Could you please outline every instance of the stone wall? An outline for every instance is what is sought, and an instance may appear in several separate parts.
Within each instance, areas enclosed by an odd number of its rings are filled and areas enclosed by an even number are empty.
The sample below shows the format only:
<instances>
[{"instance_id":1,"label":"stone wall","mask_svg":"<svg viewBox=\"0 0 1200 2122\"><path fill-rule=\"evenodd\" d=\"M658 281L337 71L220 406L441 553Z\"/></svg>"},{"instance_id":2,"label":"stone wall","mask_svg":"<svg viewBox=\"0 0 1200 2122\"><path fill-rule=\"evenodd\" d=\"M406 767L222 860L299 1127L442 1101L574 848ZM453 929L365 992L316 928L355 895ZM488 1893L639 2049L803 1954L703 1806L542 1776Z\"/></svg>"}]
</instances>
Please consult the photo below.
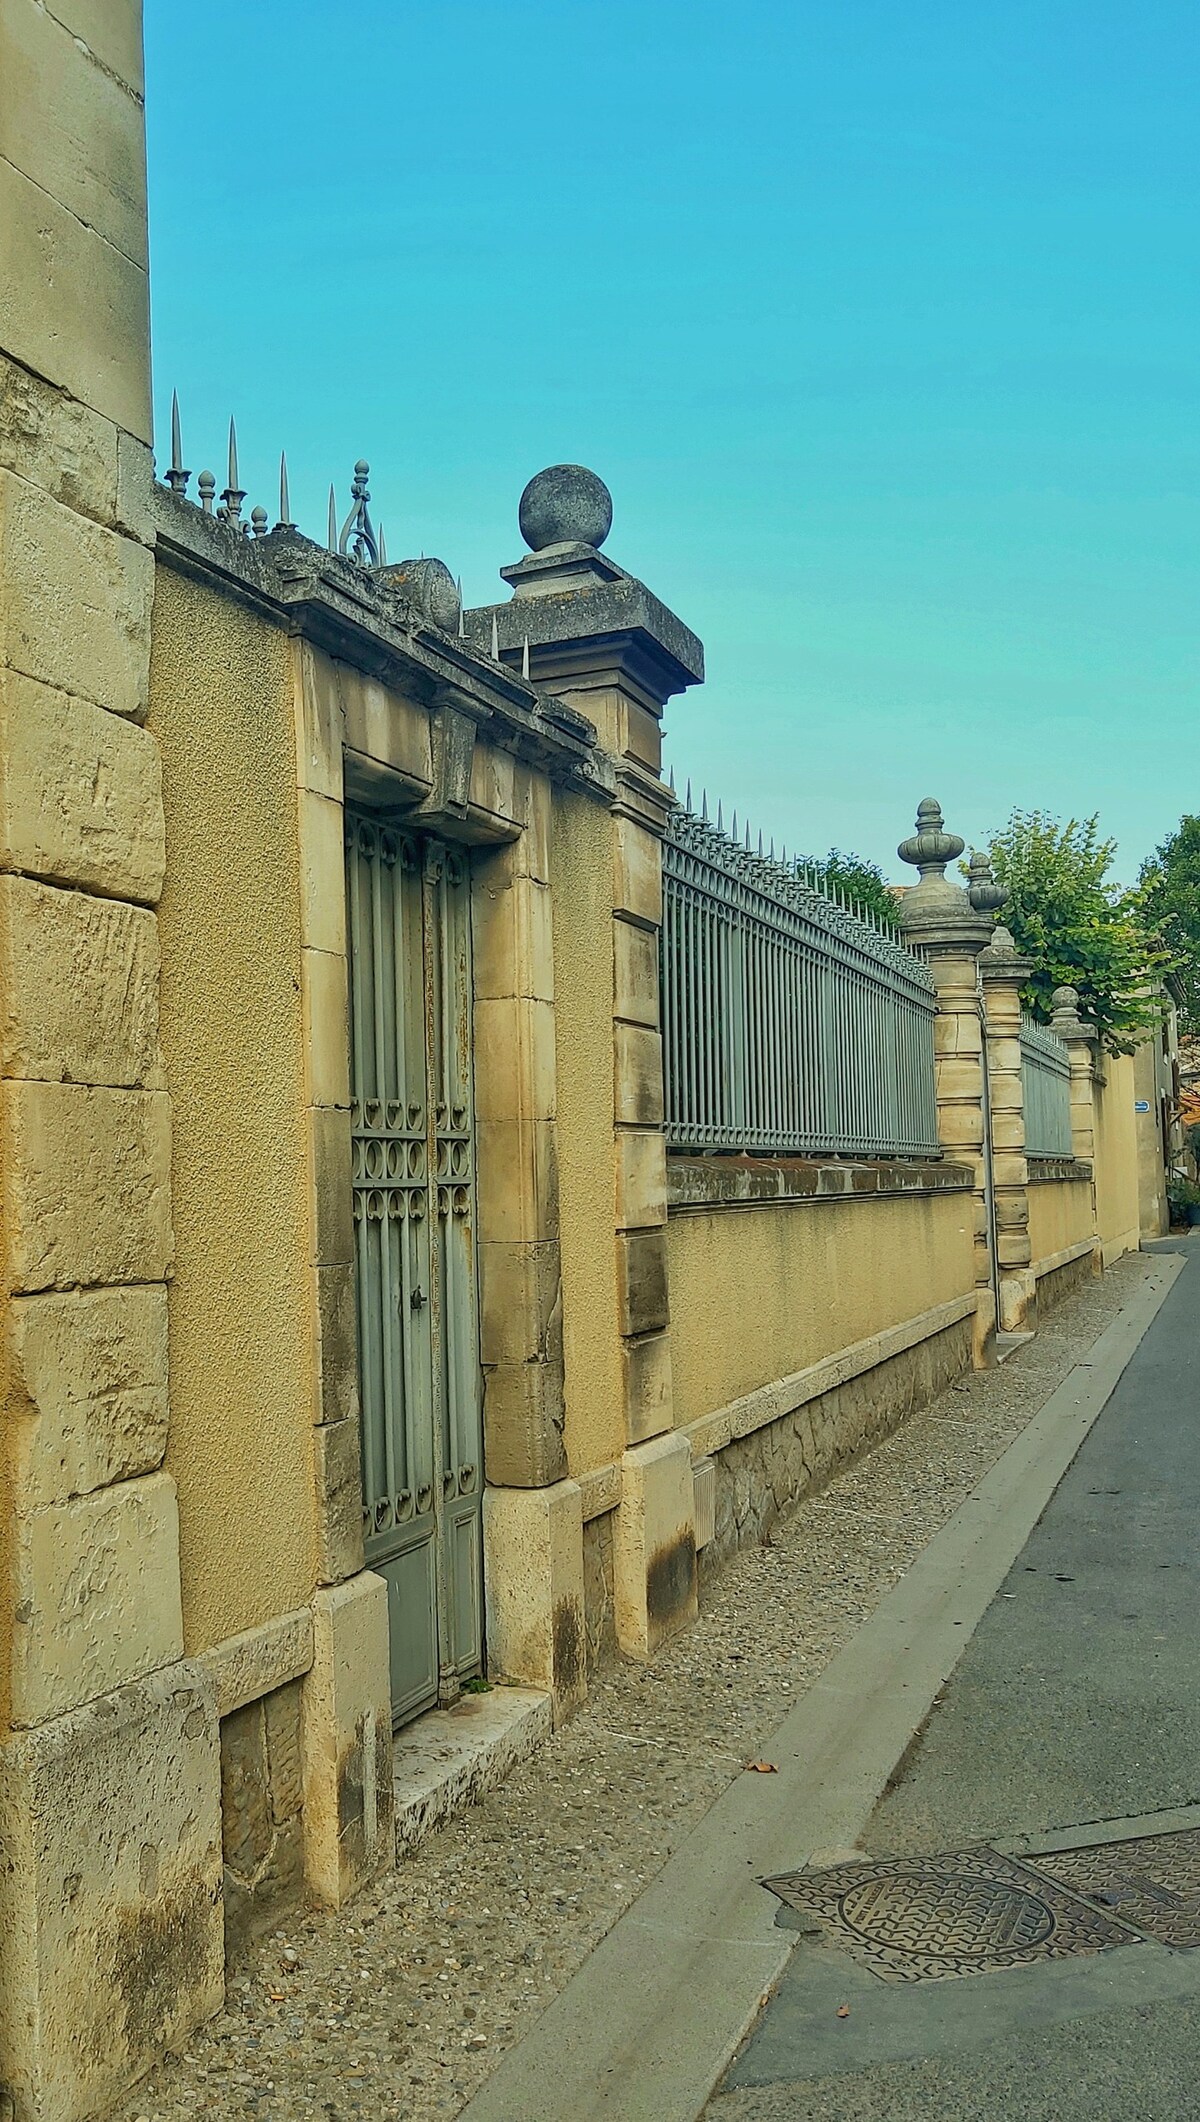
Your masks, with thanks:
<instances>
[{"instance_id":1,"label":"stone wall","mask_svg":"<svg viewBox=\"0 0 1200 2122\"><path fill-rule=\"evenodd\" d=\"M222 1719L220 1729L225 1931L227 1955L236 1951L304 1895L303 1760L301 1727L302 1687L298 1680L245 1705Z\"/></svg>"},{"instance_id":2,"label":"stone wall","mask_svg":"<svg viewBox=\"0 0 1200 2122\"><path fill-rule=\"evenodd\" d=\"M614 1602L613 1513L606 1512L583 1524L584 1619L587 1677L618 1654Z\"/></svg>"},{"instance_id":3,"label":"stone wall","mask_svg":"<svg viewBox=\"0 0 1200 2122\"><path fill-rule=\"evenodd\" d=\"M1037 1287L1039 1317L1044 1317L1094 1278L1098 1270L1097 1255L1089 1251L1050 1270L1039 1277Z\"/></svg>"},{"instance_id":4,"label":"stone wall","mask_svg":"<svg viewBox=\"0 0 1200 2122\"><path fill-rule=\"evenodd\" d=\"M715 1454L715 1506L713 1538L700 1552L702 1580L740 1549L760 1543L778 1519L806 1494L822 1487L841 1468L892 1431L972 1365L973 1315L961 1320L744 1437L736 1439Z\"/></svg>"},{"instance_id":5,"label":"stone wall","mask_svg":"<svg viewBox=\"0 0 1200 2122\"><path fill-rule=\"evenodd\" d=\"M18 2122L71 2122L96 2112L221 2001L221 1937L216 1705L206 1674L183 1660L178 1509L169 1469L166 1285L172 1266L171 1115L159 1046L159 900L165 858L160 754L146 721L154 559L141 0L71 7L7 0L0 11L0 1135L5 1350L0 1545L0 2085Z\"/></svg>"}]
</instances>

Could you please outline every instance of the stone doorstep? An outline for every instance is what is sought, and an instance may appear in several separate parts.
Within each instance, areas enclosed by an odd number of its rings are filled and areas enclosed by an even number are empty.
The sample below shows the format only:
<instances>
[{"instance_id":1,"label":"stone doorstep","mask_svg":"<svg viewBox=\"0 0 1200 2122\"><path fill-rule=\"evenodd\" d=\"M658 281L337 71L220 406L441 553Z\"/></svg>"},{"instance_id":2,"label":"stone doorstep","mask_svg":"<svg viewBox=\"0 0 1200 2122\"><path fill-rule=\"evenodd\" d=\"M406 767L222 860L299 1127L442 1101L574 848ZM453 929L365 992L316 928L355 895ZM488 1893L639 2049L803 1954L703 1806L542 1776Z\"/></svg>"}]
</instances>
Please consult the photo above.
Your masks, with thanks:
<instances>
[{"instance_id":1,"label":"stone doorstep","mask_svg":"<svg viewBox=\"0 0 1200 2122\"><path fill-rule=\"evenodd\" d=\"M394 1745L395 1826L397 1858L410 1851L458 1811L504 1780L513 1768L531 1756L552 1731L552 1696L543 1690L500 1685L480 1694L465 1694L453 1708L430 1710L397 1733Z\"/></svg>"}]
</instances>

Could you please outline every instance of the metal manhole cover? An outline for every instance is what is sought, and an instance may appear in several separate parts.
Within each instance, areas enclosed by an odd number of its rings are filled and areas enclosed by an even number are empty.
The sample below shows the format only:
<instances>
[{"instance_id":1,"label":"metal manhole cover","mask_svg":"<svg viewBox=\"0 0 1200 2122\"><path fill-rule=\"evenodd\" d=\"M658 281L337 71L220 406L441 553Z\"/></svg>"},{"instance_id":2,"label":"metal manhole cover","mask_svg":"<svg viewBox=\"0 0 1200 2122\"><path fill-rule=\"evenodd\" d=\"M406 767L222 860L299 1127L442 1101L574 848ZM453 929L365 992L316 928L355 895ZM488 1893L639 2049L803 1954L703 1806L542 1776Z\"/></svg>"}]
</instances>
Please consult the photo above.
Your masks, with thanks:
<instances>
[{"instance_id":1,"label":"metal manhole cover","mask_svg":"<svg viewBox=\"0 0 1200 2122\"><path fill-rule=\"evenodd\" d=\"M1156 1941L1174 1948L1200 1948L1200 1829L1183 1831L1039 1856L1030 1859L1039 1872L1108 1909Z\"/></svg>"},{"instance_id":2,"label":"metal manhole cover","mask_svg":"<svg viewBox=\"0 0 1200 2122\"><path fill-rule=\"evenodd\" d=\"M1135 1933L1117 1916L1090 1906L1068 1887L1039 1876L1033 1869L990 1850L974 1850L931 1857L869 1861L773 1877L761 1882L785 1902L815 1917L824 1933L888 1981L917 1981L989 1971L1102 1950L1135 1941Z\"/></svg>"}]
</instances>

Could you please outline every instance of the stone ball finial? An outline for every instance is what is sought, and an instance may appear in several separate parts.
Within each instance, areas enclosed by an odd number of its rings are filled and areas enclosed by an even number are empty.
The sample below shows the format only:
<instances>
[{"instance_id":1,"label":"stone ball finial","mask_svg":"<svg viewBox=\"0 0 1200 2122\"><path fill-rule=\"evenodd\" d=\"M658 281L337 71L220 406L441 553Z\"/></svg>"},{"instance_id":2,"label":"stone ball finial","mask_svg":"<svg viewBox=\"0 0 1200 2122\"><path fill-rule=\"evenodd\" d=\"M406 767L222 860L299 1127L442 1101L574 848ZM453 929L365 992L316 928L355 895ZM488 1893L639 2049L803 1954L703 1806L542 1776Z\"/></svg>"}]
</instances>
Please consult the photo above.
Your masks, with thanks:
<instances>
[{"instance_id":1,"label":"stone ball finial","mask_svg":"<svg viewBox=\"0 0 1200 2122\"><path fill-rule=\"evenodd\" d=\"M602 546L612 526L612 497L606 485L596 474L581 465L561 464L543 469L526 484L519 505L519 526L525 542L535 553L560 544L581 544L595 549Z\"/></svg>"},{"instance_id":2,"label":"stone ball finial","mask_svg":"<svg viewBox=\"0 0 1200 2122\"><path fill-rule=\"evenodd\" d=\"M900 859L919 868L921 881L943 877L947 863L962 854L965 844L961 836L945 831L942 809L936 799L926 798L920 802L917 809L915 833L900 843L897 851Z\"/></svg>"},{"instance_id":3,"label":"stone ball finial","mask_svg":"<svg viewBox=\"0 0 1200 2122\"><path fill-rule=\"evenodd\" d=\"M1008 895L1005 889L995 881L988 854L976 850L972 852L969 863L968 897L973 908L980 913L998 913L1005 903Z\"/></svg>"},{"instance_id":4,"label":"stone ball finial","mask_svg":"<svg viewBox=\"0 0 1200 2122\"><path fill-rule=\"evenodd\" d=\"M1070 985L1061 985L1053 991L1050 1030L1062 1040L1086 1039L1098 1044L1099 1036L1095 1027L1080 1017L1078 989Z\"/></svg>"}]
</instances>

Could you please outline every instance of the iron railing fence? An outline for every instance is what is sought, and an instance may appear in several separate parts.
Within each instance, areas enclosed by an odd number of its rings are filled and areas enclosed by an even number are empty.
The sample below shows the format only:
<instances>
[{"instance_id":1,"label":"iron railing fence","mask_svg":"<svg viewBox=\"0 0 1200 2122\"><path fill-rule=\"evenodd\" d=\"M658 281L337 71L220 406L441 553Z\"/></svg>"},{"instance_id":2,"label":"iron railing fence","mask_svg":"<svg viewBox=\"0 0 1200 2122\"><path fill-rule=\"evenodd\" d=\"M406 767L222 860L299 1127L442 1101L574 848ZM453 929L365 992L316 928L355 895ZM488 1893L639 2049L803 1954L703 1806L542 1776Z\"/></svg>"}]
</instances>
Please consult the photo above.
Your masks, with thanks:
<instances>
[{"instance_id":1,"label":"iron railing fence","mask_svg":"<svg viewBox=\"0 0 1200 2122\"><path fill-rule=\"evenodd\" d=\"M1069 1084L1070 1068L1067 1048L1055 1034L1023 1011L1020 1034L1026 1155L1034 1157L1072 1157L1072 1143Z\"/></svg>"},{"instance_id":2,"label":"iron railing fence","mask_svg":"<svg viewBox=\"0 0 1200 2122\"><path fill-rule=\"evenodd\" d=\"M928 1157L939 1154L933 1060L934 983L927 966L873 919L824 894L796 868L756 853L682 805L671 816L664 844L664 913L661 956L667 1142L671 1149Z\"/></svg>"}]
</instances>

